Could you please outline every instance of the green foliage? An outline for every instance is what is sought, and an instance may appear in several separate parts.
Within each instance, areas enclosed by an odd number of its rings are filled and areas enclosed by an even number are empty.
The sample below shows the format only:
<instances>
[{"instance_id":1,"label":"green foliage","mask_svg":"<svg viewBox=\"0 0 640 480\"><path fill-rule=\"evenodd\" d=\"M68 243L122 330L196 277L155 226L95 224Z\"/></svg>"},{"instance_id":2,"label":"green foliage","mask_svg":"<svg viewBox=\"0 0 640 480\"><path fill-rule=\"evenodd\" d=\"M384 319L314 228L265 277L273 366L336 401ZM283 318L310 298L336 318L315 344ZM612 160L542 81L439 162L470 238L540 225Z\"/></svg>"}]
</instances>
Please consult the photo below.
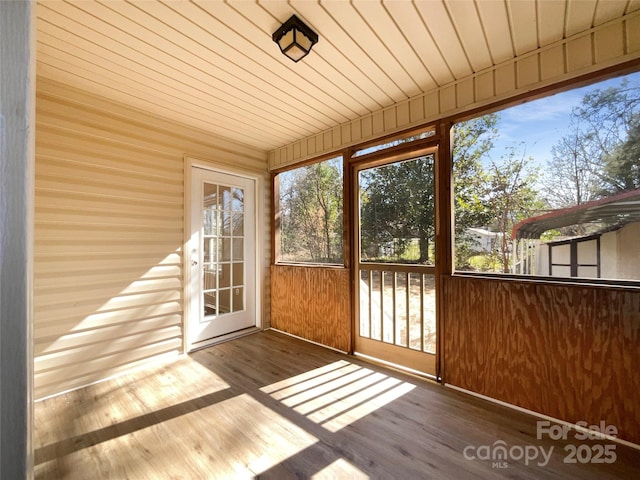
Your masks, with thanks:
<instances>
[{"instance_id":1,"label":"green foliage","mask_svg":"<svg viewBox=\"0 0 640 480\"><path fill-rule=\"evenodd\" d=\"M390 257L398 261L408 261L407 251L412 244L412 239L417 239L419 252L417 263L433 263L430 246L433 242L435 232L434 223L434 157L430 155L403 162L362 171L360 175L361 190L360 194L361 216L361 237L363 258L368 259Z\"/></svg>"},{"instance_id":2,"label":"green foliage","mask_svg":"<svg viewBox=\"0 0 640 480\"><path fill-rule=\"evenodd\" d=\"M541 242L548 242L553 241L557 239L561 236L561 232L556 229L552 229L554 230L548 230L545 232L541 234L540 239Z\"/></svg>"},{"instance_id":3,"label":"green foliage","mask_svg":"<svg viewBox=\"0 0 640 480\"><path fill-rule=\"evenodd\" d=\"M500 259L497 255L487 254L483 255L474 255L469 257L468 262L469 265L472 270L480 272L502 272L502 264Z\"/></svg>"},{"instance_id":4,"label":"green foliage","mask_svg":"<svg viewBox=\"0 0 640 480\"><path fill-rule=\"evenodd\" d=\"M487 159L488 152L493 148L493 142L498 136L499 115L494 113L456 124L453 131L453 162L455 229L455 260L456 268L462 270L468 269L476 270L469 260L481 249L475 239L467 233L469 228L474 227L488 226L493 220L491 206L488 202L490 191L489 176L483 164Z\"/></svg>"},{"instance_id":5,"label":"green foliage","mask_svg":"<svg viewBox=\"0 0 640 480\"><path fill-rule=\"evenodd\" d=\"M340 158L303 167L280 175L281 252L284 260L326 263L343 263L342 176L342 162Z\"/></svg>"},{"instance_id":6,"label":"green foliage","mask_svg":"<svg viewBox=\"0 0 640 480\"><path fill-rule=\"evenodd\" d=\"M635 117L635 124L629 130L626 140L613 148L611 152L603 158L603 176L606 180L608 185L604 188L607 193L614 193L634 190L640 188L640 114Z\"/></svg>"},{"instance_id":7,"label":"green foliage","mask_svg":"<svg viewBox=\"0 0 640 480\"><path fill-rule=\"evenodd\" d=\"M497 127L499 119L498 113L494 113L456 124L453 133L453 163L455 219L455 229L456 237L462 238L467 228L488 225L491 214L486 201L488 190L487 177L483 167L482 161L493 146L493 142L498 135ZM460 245L456 245L457 250Z\"/></svg>"},{"instance_id":8,"label":"green foliage","mask_svg":"<svg viewBox=\"0 0 640 480\"><path fill-rule=\"evenodd\" d=\"M511 265L511 231L515 223L538 212L544 205L537 191L537 186L540 176L539 169L530 167L534 159L525 156L525 145L514 146L497 162L489 158L488 154L498 136L498 114L492 114L456 124L453 147L455 202L455 256L457 269L509 272ZM469 232L470 227L482 227L496 234L497 250L485 251Z\"/></svg>"},{"instance_id":9,"label":"green foliage","mask_svg":"<svg viewBox=\"0 0 640 480\"><path fill-rule=\"evenodd\" d=\"M492 162L487 174L490 187L487 203L493 213L492 230L500 233L499 257L503 273L509 273L511 264L511 230L516 223L535 214L543 208L544 204L540 198L536 186L540 177L539 168L528 166L534 163L531 157L525 157L524 152L519 154L515 147L511 147L500 163Z\"/></svg>"},{"instance_id":10,"label":"green foliage","mask_svg":"<svg viewBox=\"0 0 640 480\"><path fill-rule=\"evenodd\" d=\"M415 238L413 239L398 239L402 241L395 242L387 248L383 248L379 249L380 256L369 256L363 257L365 261L381 263L406 263L415 264L420 262L420 244L419 239ZM435 254L434 244L430 244L428 258L433 259Z\"/></svg>"}]
</instances>

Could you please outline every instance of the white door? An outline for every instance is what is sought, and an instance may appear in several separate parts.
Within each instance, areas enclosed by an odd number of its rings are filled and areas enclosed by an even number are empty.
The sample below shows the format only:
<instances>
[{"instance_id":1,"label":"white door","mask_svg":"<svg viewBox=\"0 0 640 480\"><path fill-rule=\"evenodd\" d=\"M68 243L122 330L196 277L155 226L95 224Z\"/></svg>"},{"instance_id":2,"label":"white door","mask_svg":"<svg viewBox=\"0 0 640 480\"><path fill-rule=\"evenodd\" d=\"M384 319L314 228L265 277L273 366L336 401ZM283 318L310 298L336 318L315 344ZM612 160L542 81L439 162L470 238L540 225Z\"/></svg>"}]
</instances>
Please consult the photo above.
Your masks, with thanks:
<instances>
[{"instance_id":1,"label":"white door","mask_svg":"<svg viewBox=\"0 0 640 480\"><path fill-rule=\"evenodd\" d=\"M256 256L255 199L256 181L253 179L192 167L190 263L191 267L191 296L189 334L192 347L212 342L218 338L256 326Z\"/></svg>"}]
</instances>

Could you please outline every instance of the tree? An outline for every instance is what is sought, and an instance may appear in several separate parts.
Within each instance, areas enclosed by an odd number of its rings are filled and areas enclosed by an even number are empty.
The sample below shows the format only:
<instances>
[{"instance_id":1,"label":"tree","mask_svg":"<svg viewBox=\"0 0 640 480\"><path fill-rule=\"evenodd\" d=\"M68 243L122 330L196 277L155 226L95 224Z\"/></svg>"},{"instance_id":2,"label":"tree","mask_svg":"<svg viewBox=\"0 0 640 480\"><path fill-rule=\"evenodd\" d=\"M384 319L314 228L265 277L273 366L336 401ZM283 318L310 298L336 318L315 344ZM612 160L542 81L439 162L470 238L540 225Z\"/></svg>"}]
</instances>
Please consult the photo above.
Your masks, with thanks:
<instances>
[{"instance_id":1,"label":"tree","mask_svg":"<svg viewBox=\"0 0 640 480\"><path fill-rule=\"evenodd\" d=\"M455 124L453 135L453 163L455 228L455 245L456 267L460 269L468 267L470 257L475 254L478 247L473 237L468 234L469 228L473 227L488 226L490 219L490 210L486 201L489 190L487 176L482 163L493 146L493 142L498 135L497 126L499 119L498 114L494 113Z\"/></svg>"},{"instance_id":2,"label":"tree","mask_svg":"<svg viewBox=\"0 0 640 480\"><path fill-rule=\"evenodd\" d=\"M500 163L492 161L488 171L488 176L490 191L487 203L493 213L492 229L500 234L500 241L498 254L503 273L509 273L511 269L511 230L516 223L533 215L544 206L539 197L536 185L540 176L539 169L535 167L527 167L533 163L532 157L525 157L524 147L520 156L515 147L511 147L507 155L503 156Z\"/></svg>"},{"instance_id":3,"label":"tree","mask_svg":"<svg viewBox=\"0 0 640 480\"><path fill-rule=\"evenodd\" d=\"M456 124L454 128L452 149L456 220L455 222L456 234L460 234L470 227L486 224L489 212L484 201L487 191L487 181L482 162L493 146L494 141L498 135L497 125L499 120L498 114L494 113Z\"/></svg>"},{"instance_id":4,"label":"tree","mask_svg":"<svg viewBox=\"0 0 640 480\"><path fill-rule=\"evenodd\" d=\"M571 113L585 125L585 130L590 133L590 142L594 143L598 150L604 156L608 155L628 137L630 131L638 123L638 113L640 106L640 84L631 84L626 78L620 85L601 89L596 89L586 94L583 98L580 105Z\"/></svg>"},{"instance_id":5,"label":"tree","mask_svg":"<svg viewBox=\"0 0 640 480\"><path fill-rule=\"evenodd\" d=\"M397 262L406 252L413 238L417 238L419 250L418 263L432 263L434 259L430 255L430 245L432 245L435 232L434 225L434 156L428 155L411 160L366 170L361 175L361 233L362 249L366 256L372 258L393 257ZM393 253L385 252L387 245L392 245Z\"/></svg>"},{"instance_id":6,"label":"tree","mask_svg":"<svg viewBox=\"0 0 640 480\"><path fill-rule=\"evenodd\" d=\"M607 186L606 192L612 194L633 190L640 188L640 114L635 117L635 125L631 126L626 140L615 147L609 154L604 156L603 161L604 165L603 170L603 177Z\"/></svg>"},{"instance_id":7,"label":"tree","mask_svg":"<svg viewBox=\"0 0 640 480\"><path fill-rule=\"evenodd\" d=\"M597 183L590 187L592 194L597 198L637 188L640 183L638 169L640 161L638 154L640 139L640 84L631 84L626 78L620 85L591 91L584 96L579 106L572 111L572 121L579 123L581 129L584 133L580 139L586 154L585 168L589 168L589 174L597 179Z\"/></svg>"},{"instance_id":8,"label":"tree","mask_svg":"<svg viewBox=\"0 0 640 480\"><path fill-rule=\"evenodd\" d=\"M594 165L591 139L592 135L584 130L583 126L576 117L572 115L569 132L558 141L551 149L552 158L547 164L544 189L548 204L554 208L562 208L581 204L597 198L597 191L601 182L601 176L595 170Z\"/></svg>"},{"instance_id":9,"label":"tree","mask_svg":"<svg viewBox=\"0 0 640 480\"><path fill-rule=\"evenodd\" d=\"M559 208L577 205L596 199L622 192L640 188L640 84L631 84L626 78L617 86L595 89L584 95L579 106L572 109L570 121L570 130L552 148L552 158L547 165L547 174L544 181L547 200L552 207ZM566 235L583 235L602 227L598 225L583 225L562 227L561 232Z\"/></svg>"},{"instance_id":10,"label":"tree","mask_svg":"<svg viewBox=\"0 0 640 480\"><path fill-rule=\"evenodd\" d=\"M333 159L297 169L281 176L280 195L281 235L281 245L283 256L291 256L298 260L328 263L342 263L342 159Z\"/></svg>"},{"instance_id":11,"label":"tree","mask_svg":"<svg viewBox=\"0 0 640 480\"><path fill-rule=\"evenodd\" d=\"M433 157L427 156L418 159L368 170L362 173L361 182L363 189L361 193L362 251L371 258L408 259L408 250L415 238L418 244L418 256L412 259L421 263L433 262L434 226L434 170ZM459 265L466 262L472 251L472 240L464 235L469 227L487 224L490 218L490 211L485 202L488 192L487 180L482 164L482 159L491 148L497 132L498 114L492 114L456 124L454 131L453 151L454 163L456 228L456 253Z\"/></svg>"}]
</instances>

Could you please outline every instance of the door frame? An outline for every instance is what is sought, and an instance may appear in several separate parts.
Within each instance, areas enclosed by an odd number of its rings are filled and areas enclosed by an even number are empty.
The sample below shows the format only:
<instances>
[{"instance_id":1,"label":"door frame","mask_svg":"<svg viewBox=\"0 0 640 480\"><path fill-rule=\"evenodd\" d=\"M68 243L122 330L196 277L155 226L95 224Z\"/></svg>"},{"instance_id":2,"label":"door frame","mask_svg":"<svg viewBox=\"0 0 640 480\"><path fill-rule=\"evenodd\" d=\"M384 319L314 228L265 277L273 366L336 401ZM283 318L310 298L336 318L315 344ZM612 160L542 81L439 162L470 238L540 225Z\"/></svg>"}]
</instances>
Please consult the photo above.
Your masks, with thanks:
<instances>
[{"instance_id":1,"label":"door frame","mask_svg":"<svg viewBox=\"0 0 640 480\"><path fill-rule=\"evenodd\" d=\"M381 150L355 158L351 150L345 158L349 159L348 173L349 191L349 234L351 278L352 318L352 350L356 355L356 339L360 312L359 299L359 254L360 244L358 219L358 172L364 169L382 166L425 154L435 155L434 178L434 190L435 210L434 216L436 248L435 280L436 290L436 337L435 376L414 370L411 366L388 362L382 359L370 358L381 363L389 363L393 366L439 381L443 378L444 351L443 332L443 311L444 305L443 278L451 273L451 238L452 223L450 218L452 198L452 181L450 173L450 148L447 136L441 133L446 129L450 129L451 125L442 121L435 125L435 135L413 142Z\"/></svg>"},{"instance_id":2,"label":"door frame","mask_svg":"<svg viewBox=\"0 0 640 480\"><path fill-rule=\"evenodd\" d=\"M265 214L263 206L259 200L264 194L264 176L254 171L246 169L231 167L227 165L189 155L184 155L184 190L182 258L183 296L182 301L183 353L186 353L263 329L263 305L264 277L263 273L265 258L264 247L265 243L265 231L262 220ZM200 342L195 346L191 340L190 321L192 313L191 300L193 294L191 286L192 279L190 262L191 240L190 231L191 219L191 207L192 171L194 167L218 173L246 178L255 181L254 204L255 252L255 299L247 298L247 302L255 301L255 327L244 330L216 337L210 341Z\"/></svg>"}]
</instances>

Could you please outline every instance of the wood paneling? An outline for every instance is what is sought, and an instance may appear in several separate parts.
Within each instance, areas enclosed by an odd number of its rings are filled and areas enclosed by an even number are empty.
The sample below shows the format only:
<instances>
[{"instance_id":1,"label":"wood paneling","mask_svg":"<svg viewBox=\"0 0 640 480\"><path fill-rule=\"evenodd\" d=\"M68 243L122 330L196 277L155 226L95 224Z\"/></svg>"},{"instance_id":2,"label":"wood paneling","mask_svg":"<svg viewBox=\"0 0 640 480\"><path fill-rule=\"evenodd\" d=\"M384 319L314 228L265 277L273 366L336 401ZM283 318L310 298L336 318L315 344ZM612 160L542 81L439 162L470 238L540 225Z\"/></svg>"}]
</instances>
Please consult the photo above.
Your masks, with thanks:
<instances>
[{"instance_id":1,"label":"wood paneling","mask_svg":"<svg viewBox=\"0 0 640 480\"><path fill-rule=\"evenodd\" d=\"M272 265L271 270L271 326L279 330L325 345L344 351L351 351L351 303L349 269L279 265Z\"/></svg>"},{"instance_id":2,"label":"wood paneling","mask_svg":"<svg viewBox=\"0 0 640 480\"><path fill-rule=\"evenodd\" d=\"M35 195L34 304L35 395L39 398L88 384L127 370L159 356L174 355L182 350L183 324L184 158L186 154L205 159L226 170L238 168L264 174L260 214L261 274L264 290L262 325L268 326L268 267L270 255L269 186L265 154L261 151L212 136L203 131L164 120L90 94L39 77L37 93L37 127Z\"/></svg>"},{"instance_id":3,"label":"wood paneling","mask_svg":"<svg viewBox=\"0 0 640 480\"><path fill-rule=\"evenodd\" d=\"M453 276L444 281L445 317L443 326L445 382L509 403L573 423L581 421L597 424L602 420L619 428L619 437L640 444L640 372L640 291L584 286L568 286Z\"/></svg>"},{"instance_id":4,"label":"wood paneling","mask_svg":"<svg viewBox=\"0 0 640 480\"><path fill-rule=\"evenodd\" d=\"M446 47L452 49L446 60L461 57L454 62L460 70L453 73L456 79L404 100L398 100L393 105L341 124L342 130L351 134L346 136L327 136L335 127L271 151L269 155L269 165L272 170L384 135L396 132L511 98L524 93L632 60L640 58L640 39L635 32L640 10L592 27L573 14L569 26L573 36L566 37L562 34L560 25L551 29L540 25L540 41L536 36L536 4L529 2L507 2L510 22L520 27L513 29L513 46L502 38L498 41L492 28L484 28L487 38L470 37L467 29L461 40ZM504 16L492 10L503 12L504 6L496 2L479 6L480 16L487 15L491 9L494 23L501 28L509 28ZM440 23L441 32L438 37L451 38L454 30L448 17ZM469 24L473 30L478 30L475 15L457 21L461 26ZM458 2L451 2L449 7L456 22L455 12L468 13L470 8L459 7ZM472 62L478 62L471 73L462 44L473 54ZM425 4L421 7L433 14L444 15L444 10L433 9L438 4ZM544 1L540 6L540 15L546 17L552 13ZM488 61L487 46L502 44L501 49L492 48L493 63ZM375 122L382 113L384 119L393 118L392 122ZM404 110L419 111L420 115L403 115ZM575 2L570 2L574 13L582 8ZM558 37L550 44L546 38ZM367 128L372 123L380 128ZM517 50L518 56L513 57L513 49Z\"/></svg>"}]
</instances>

